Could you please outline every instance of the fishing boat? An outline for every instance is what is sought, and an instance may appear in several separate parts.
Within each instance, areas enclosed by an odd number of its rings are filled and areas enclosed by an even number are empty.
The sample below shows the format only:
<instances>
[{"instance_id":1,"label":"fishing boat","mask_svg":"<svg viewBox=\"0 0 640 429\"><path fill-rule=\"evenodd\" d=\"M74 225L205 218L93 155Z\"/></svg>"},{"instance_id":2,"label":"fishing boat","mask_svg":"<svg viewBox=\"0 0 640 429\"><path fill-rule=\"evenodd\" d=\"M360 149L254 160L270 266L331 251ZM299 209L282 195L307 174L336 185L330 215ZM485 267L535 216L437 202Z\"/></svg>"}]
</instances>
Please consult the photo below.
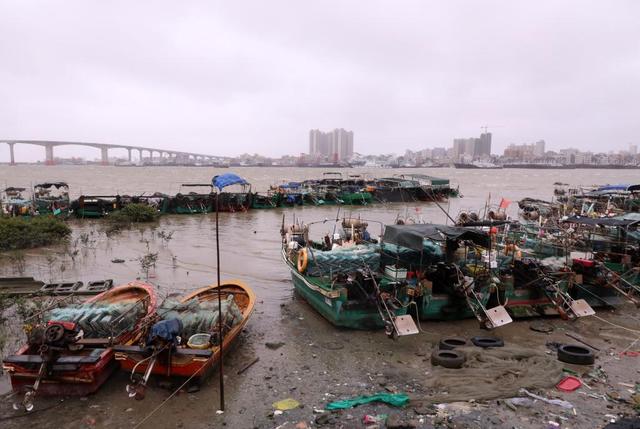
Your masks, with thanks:
<instances>
[{"instance_id":1,"label":"fishing boat","mask_svg":"<svg viewBox=\"0 0 640 429\"><path fill-rule=\"evenodd\" d=\"M421 174L405 174L397 176L403 179L408 179L418 182L421 190L416 192L417 198L422 201L438 201L446 199L450 197L456 197L460 194L458 188L452 188L449 179L442 178Z\"/></svg>"},{"instance_id":2,"label":"fishing boat","mask_svg":"<svg viewBox=\"0 0 640 429\"><path fill-rule=\"evenodd\" d=\"M340 184L341 190L339 194L339 197L342 202L347 205L367 205L373 203L373 197L371 193L366 190L367 184L365 179L360 175L349 175L347 179L341 180Z\"/></svg>"},{"instance_id":3,"label":"fishing boat","mask_svg":"<svg viewBox=\"0 0 640 429\"><path fill-rule=\"evenodd\" d=\"M301 182L287 182L281 184L272 186L271 190L281 196L280 201L280 207L292 207L305 205L304 204L307 191Z\"/></svg>"},{"instance_id":4,"label":"fishing boat","mask_svg":"<svg viewBox=\"0 0 640 429\"><path fill-rule=\"evenodd\" d=\"M488 161L483 161L477 160L469 163L454 163L454 167L457 169L502 169L503 167L502 165L498 165L492 162Z\"/></svg>"},{"instance_id":5,"label":"fishing boat","mask_svg":"<svg viewBox=\"0 0 640 429\"><path fill-rule=\"evenodd\" d=\"M2 214L9 216L30 216L33 212L33 208L32 201L25 198L24 194L27 188L17 187L6 187L0 195L0 203Z\"/></svg>"},{"instance_id":6,"label":"fishing boat","mask_svg":"<svg viewBox=\"0 0 640 429\"><path fill-rule=\"evenodd\" d=\"M33 201L35 209L39 215L51 215L65 217L69 215L70 208L69 187L67 183L63 182L47 182L34 185L33 191Z\"/></svg>"},{"instance_id":7,"label":"fishing boat","mask_svg":"<svg viewBox=\"0 0 640 429\"><path fill-rule=\"evenodd\" d=\"M251 209L268 209L280 207L282 198L282 194L279 193L272 190L270 190L265 193L254 192L252 196L251 205Z\"/></svg>"},{"instance_id":8,"label":"fishing boat","mask_svg":"<svg viewBox=\"0 0 640 429\"><path fill-rule=\"evenodd\" d=\"M404 179L396 177L391 177L389 178L385 178L375 179L369 182L366 190L372 193L375 200L382 202L414 202L419 201L419 197L423 192L421 186L417 181L413 180Z\"/></svg>"},{"instance_id":9,"label":"fishing boat","mask_svg":"<svg viewBox=\"0 0 640 429\"><path fill-rule=\"evenodd\" d=\"M105 216L112 212L121 209L121 197L118 195L113 196L99 195L82 195L77 200L72 201L70 208L74 215L79 218L100 218Z\"/></svg>"},{"instance_id":10,"label":"fishing boat","mask_svg":"<svg viewBox=\"0 0 640 429\"><path fill-rule=\"evenodd\" d=\"M137 343L146 328L156 317L157 297L153 286L144 282L134 281L99 294L78 305L72 305L47 310L42 315L43 322L30 331L28 341L18 352L5 358L3 368L9 375L14 391L26 391L22 404L26 410L32 409L35 395L85 395L95 392L118 367L112 347L116 345L127 345Z\"/></svg>"},{"instance_id":11,"label":"fishing boat","mask_svg":"<svg viewBox=\"0 0 640 429\"><path fill-rule=\"evenodd\" d=\"M219 360L222 352L226 354L237 340L240 333L246 325L254 309L256 297L252 289L240 281L234 280L225 282L219 286L215 285L203 288L187 295L180 300L166 299L157 311L161 319L147 334L146 345L124 345L115 347L116 357L122 369L132 374L132 382L127 389L131 396L141 400L144 396L144 390L150 375L191 379L199 383L210 374ZM220 295L222 309L223 339L221 348L218 334L218 326L220 319L218 311L218 301ZM141 378L136 374L142 374Z\"/></svg>"},{"instance_id":12,"label":"fishing boat","mask_svg":"<svg viewBox=\"0 0 640 429\"><path fill-rule=\"evenodd\" d=\"M309 238L309 227L313 224L293 224L285 227L284 218L281 230L282 244L282 258L290 271L295 290L317 311L332 324L336 326L357 329L368 329L385 328L389 336L402 336L418 332L415 323L406 310L412 298L408 295L406 284L396 274L394 270L388 269L389 275L381 275L380 270L380 254L378 241L371 238L367 228L368 224L360 219L342 219L340 232L327 232L323 239L315 241ZM315 223L325 224L326 220Z\"/></svg>"},{"instance_id":13,"label":"fishing boat","mask_svg":"<svg viewBox=\"0 0 640 429\"><path fill-rule=\"evenodd\" d=\"M139 204L146 205L156 210L157 212L162 214L167 213L169 205L170 198L168 195L158 192L156 192L150 195L135 195L131 196L127 195L122 195L120 198L120 204L121 208L123 208L130 204Z\"/></svg>"},{"instance_id":14,"label":"fishing boat","mask_svg":"<svg viewBox=\"0 0 640 429\"><path fill-rule=\"evenodd\" d=\"M178 193L169 199L167 211L174 214L190 214L209 213L214 211L215 194L213 192L213 188L211 184L204 184L195 183L191 184L182 184ZM197 191L191 190L197 188L201 188ZM206 193L202 189L207 189Z\"/></svg>"},{"instance_id":15,"label":"fishing boat","mask_svg":"<svg viewBox=\"0 0 640 429\"><path fill-rule=\"evenodd\" d=\"M402 278L408 287L416 305L417 316L423 320L446 320L476 317L484 327L491 329L504 325L512 321L505 308L500 304L489 305L494 288L490 281L493 271L497 272L497 266L489 251L491 247L491 240L488 233L472 227L453 226L424 223L420 224L386 225L382 243L383 265L402 273Z\"/></svg>"},{"instance_id":16,"label":"fishing boat","mask_svg":"<svg viewBox=\"0 0 640 429\"><path fill-rule=\"evenodd\" d=\"M168 212L176 214L185 214L208 213L216 211L216 207L219 212L229 212L248 211L252 206L252 197L251 186L249 183L232 173L227 173L221 176L231 176L238 177L239 181L230 185L238 189L230 191L216 192L212 183L206 184L199 183L191 184L182 184L180 190L184 188L208 188L208 193L201 190L198 192L191 191L187 193L180 192L170 199L168 205Z\"/></svg>"}]
</instances>

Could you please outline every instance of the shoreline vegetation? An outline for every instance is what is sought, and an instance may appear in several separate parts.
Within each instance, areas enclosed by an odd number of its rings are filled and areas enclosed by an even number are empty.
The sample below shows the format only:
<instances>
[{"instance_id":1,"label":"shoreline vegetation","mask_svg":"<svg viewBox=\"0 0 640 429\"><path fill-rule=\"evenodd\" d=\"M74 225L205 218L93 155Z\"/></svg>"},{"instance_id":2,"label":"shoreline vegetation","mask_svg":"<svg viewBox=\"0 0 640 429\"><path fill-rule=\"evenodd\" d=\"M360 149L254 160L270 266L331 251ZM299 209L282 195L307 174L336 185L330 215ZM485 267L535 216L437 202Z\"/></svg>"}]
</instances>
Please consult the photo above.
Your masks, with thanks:
<instances>
[{"instance_id":1,"label":"shoreline vegetation","mask_svg":"<svg viewBox=\"0 0 640 429\"><path fill-rule=\"evenodd\" d=\"M154 222L159 218L161 213L154 208L146 204L136 203L131 203L118 210L111 213L106 217L109 221L120 225L134 223L143 223Z\"/></svg>"},{"instance_id":2,"label":"shoreline vegetation","mask_svg":"<svg viewBox=\"0 0 640 429\"><path fill-rule=\"evenodd\" d=\"M27 249L56 244L62 244L67 240L71 233L71 229L63 220L50 216L40 216L36 217L0 217L0 251L5 251Z\"/></svg>"}]
</instances>

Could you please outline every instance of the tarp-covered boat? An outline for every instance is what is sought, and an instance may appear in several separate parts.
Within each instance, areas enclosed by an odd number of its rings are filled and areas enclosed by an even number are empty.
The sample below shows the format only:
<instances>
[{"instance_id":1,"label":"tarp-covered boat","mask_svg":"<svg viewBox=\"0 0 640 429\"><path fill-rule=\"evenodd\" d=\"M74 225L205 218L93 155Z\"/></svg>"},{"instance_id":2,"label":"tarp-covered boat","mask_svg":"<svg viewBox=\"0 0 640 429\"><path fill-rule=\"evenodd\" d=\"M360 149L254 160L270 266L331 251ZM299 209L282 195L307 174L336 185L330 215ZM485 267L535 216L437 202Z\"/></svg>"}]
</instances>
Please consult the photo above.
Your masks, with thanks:
<instances>
[{"instance_id":1,"label":"tarp-covered boat","mask_svg":"<svg viewBox=\"0 0 640 429\"><path fill-rule=\"evenodd\" d=\"M16 353L4 358L4 369L8 372L14 391L27 391L23 404L27 410L33 407L34 395L85 395L95 392L118 366L111 346L132 344L138 341L143 334L145 328L155 318L157 302L156 294L153 286L144 282L134 281L99 294L78 305L55 308L44 313L43 323L32 330L27 344Z\"/></svg>"},{"instance_id":2,"label":"tarp-covered boat","mask_svg":"<svg viewBox=\"0 0 640 429\"><path fill-rule=\"evenodd\" d=\"M209 375L220 358L221 352L226 353L232 346L247 323L254 309L256 297L251 288L238 280L224 282L219 286L209 286L189 294L179 300L166 299L157 311L162 319L148 332L145 345L124 345L115 347L117 359L124 370L132 373L132 379L135 373L145 374L143 380L135 379L135 383L130 387L130 394L138 399L144 396L144 387L150 374L162 376L182 378L194 378L197 383ZM221 349L218 337L218 325L221 319L223 327L223 343ZM222 303L222 319L218 316L218 296L219 292Z\"/></svg>"}]
</instances>

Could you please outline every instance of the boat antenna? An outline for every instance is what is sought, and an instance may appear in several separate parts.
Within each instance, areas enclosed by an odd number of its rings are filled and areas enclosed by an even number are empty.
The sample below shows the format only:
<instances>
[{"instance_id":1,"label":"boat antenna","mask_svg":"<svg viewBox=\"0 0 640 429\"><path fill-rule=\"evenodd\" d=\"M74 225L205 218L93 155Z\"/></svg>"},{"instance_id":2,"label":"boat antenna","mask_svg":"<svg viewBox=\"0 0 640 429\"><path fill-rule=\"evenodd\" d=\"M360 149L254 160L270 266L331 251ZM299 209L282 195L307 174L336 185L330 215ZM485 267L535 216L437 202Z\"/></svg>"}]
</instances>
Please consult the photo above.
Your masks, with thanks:
<instances>
[{"instance_id":1,"label":"boat antenna","mask_svg":"<svg viewBox=\"0 0 640 429\"><path fill-rule=\"evenodd\" d=\"M336 219L334 225L333 232L331 238L332 240L335 235L335 233L338 220L339 222L339 217L341 206L338 206L338 209L336 215Z\"/></svg>"},{"instance_id":2,"label":"boat antenna","mask_svg":"<svg viewBox=\"0 0 640 429\"><path fill-rule=\"evenodd\" d=\"M437 207L441 209L443 212L448 218L448 219L452 221L454 226L456 224L455 220L449 215L448 211L447 211L441 206L437 200L435 193L432 191L431 190L431 194L433 202L437 205Z\"/></svg>"}]
</instances>

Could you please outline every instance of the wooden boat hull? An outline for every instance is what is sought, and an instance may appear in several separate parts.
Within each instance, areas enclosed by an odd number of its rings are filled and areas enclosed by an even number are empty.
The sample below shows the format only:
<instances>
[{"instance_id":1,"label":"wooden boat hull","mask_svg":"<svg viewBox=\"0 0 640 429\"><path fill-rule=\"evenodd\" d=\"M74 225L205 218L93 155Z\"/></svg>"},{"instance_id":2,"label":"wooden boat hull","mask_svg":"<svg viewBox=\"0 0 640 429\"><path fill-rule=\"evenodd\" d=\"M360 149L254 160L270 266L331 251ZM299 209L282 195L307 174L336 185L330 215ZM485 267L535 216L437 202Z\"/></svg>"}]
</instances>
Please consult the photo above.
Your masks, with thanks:
<instances>
[{"instance_id":1,"label":"wooden boat hull","mask_svg":"<svg viewBox=\"0 0 640 429\"><path fill-rule=\"evenodd\" d=\"M148 322L147 318L155 317L157 299L153 286L139 281L135 281L106 291L87 300L86 303L105 302L111 303L146 299L146 316L138 321L130 331L121 333L114 339L94 339L80 340L84 348L78 351L63 350L51 364L51 372L42 378L37 395L85 395L96 392L100 387L118 367L114 351L109 344L132 344L140 339L143 331L143 325ZM42 363L42 356L31 346L25 345L15 354L4 359L4 369L9 373L12 387L16 391L24 390L32 386L38 376L40 367Z\"/></svg>"},{"instance_id":2,"label":"wooden boat hull","mask_svg":"<svg viewBox=\"0 0 640 429\"><path fill-rule=\"evenodd\" d=\"M155 375L182 378L196 378L201 380L209 376L221 357L221 350L225 354L232 348L248 321L254 309L256 297L254 293L249 287L238 281L228 281L219 286L223 295L227 292L242 295L246 302L240 305L242 313L242 321L232 328L224 337L222 350L218 347L202 350L196 350L184 348L178 348L174 351L160 354L151 373ZM135 369L135 373L144 373L147 368L147 362L138 363L144 360L149 355L144 348L137 346L119 346L114 348L116 352L116 359L124 371L131 372ZM217 299L218 286L209 286L186 296L180 301L185 302L194 299Z\"/></svg>"},{"instance_id":3,"label":"wooden boat hull","mask_svg":"<svg viewBox=\"0 0 640 429\"><path fill-rule=\"evenodd\" d=\"M102 351L98 357L94 358L81 357L77 354L69 356L61 356L53 366L53 372L41 381L37 394L44 396L85 396L96 392L118 367L117 363L114 358L114 352L110 347ZM41 360L39 355L28 354L28 346L24 346L16 355L7 357L4 362L5 368L9 373L12 389L16 392L23 392L32 387L38 376Z\"/></svg>"}]
</instances>

